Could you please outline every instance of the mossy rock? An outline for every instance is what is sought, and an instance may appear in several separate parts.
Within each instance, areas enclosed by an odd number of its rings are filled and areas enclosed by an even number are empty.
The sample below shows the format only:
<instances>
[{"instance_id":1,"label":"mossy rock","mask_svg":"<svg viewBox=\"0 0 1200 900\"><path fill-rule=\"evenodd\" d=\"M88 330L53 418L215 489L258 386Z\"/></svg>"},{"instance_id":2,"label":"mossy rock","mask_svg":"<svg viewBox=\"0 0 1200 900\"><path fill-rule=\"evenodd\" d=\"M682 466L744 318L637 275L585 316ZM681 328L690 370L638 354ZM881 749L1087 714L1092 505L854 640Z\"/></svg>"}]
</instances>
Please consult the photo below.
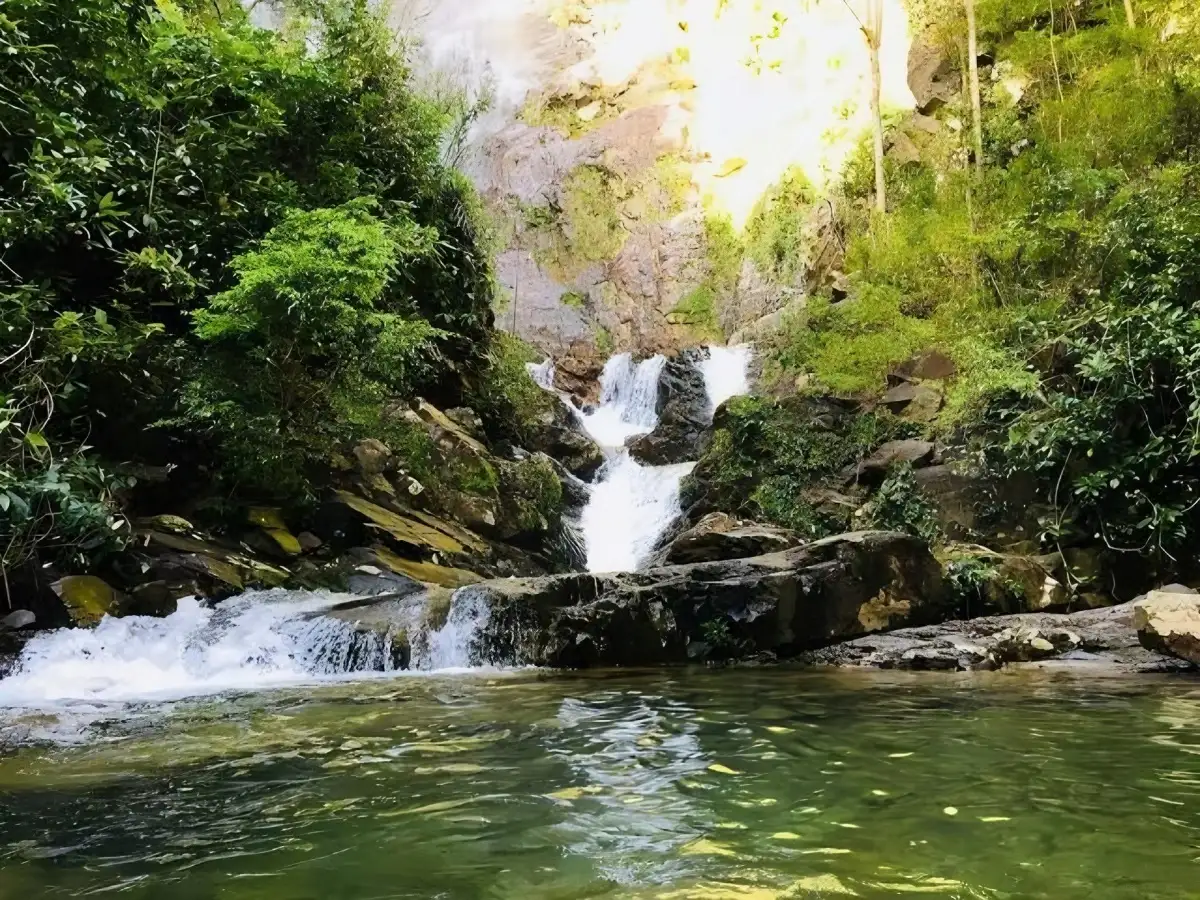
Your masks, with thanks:
<instances>
[{"instance_id":1,"label":"mossy rock","mask_svg":"<svg viewBox=\"0 0 1200 900\"><path fill-rule=\"evenodd\" d=\"M119 615L123 596L99 577L87 575L75 575L65 577L52 584L52 588L64 604L73 623L81 627L91 627L96 625L107 615Z\"/></svg>"},{"instance_id":2,"label":"mossy rock","mask_svg":"<svg viewBox=\"0 0 1200 900\"><path fill-rule=\"evenodd\" d=\"M405 559L382 547L376 546L371 549L380 564L395 573L405 575L423 583L448 588L457 588L478 583L484 580L482 576L464 569Z\"/></svg>"}]
</instances>

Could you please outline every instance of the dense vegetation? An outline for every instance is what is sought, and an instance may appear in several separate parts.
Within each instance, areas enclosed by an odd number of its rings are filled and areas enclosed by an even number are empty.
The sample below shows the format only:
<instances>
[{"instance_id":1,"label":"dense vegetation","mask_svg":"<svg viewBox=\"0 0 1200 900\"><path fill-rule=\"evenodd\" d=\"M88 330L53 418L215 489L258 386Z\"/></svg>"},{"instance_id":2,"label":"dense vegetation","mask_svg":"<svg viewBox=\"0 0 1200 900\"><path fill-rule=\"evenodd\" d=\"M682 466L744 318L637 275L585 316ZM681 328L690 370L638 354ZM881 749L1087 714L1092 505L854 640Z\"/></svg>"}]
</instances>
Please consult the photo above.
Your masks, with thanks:
<instances>
[{"instance_id":1,"label":"dense vegetation","mask_svg":"<svg viewBox=\"0 0 1200 900\"><path fill-rule=\"evenodd\" d=\"M170 472L175 492L217 484L225 495L299 502L318 490L331 453L366 435L403 430L403 419L388 415L394 404L418 394L452 403L512 348L490 348L491 272L470 186L442 162L448 110L415 94L395 38L364 0L306 0L277 32L252 26L237 3L190 0L8 0L0 8L0 563L7 573L28 562L82 565L129 539L124 516L141 488L139 474ZM509 417L512 401L493 390L489 415Z\"/></svg>"},{"instance_id":2,"label":"dense vegetation","mask_svg":"<svg viewBox=\"0 0 1200 900\"><path fill-rule=\"evenodd\" d=\"M943 385L947 405L929 431L983 460L992 479L1033 475L1044 509L1041 538L1052 546L1092 542L1115 552L1146 554L1168 568L1200 532L1200 333L1197 329L1200 272L1200 22L1191 4L1159 0L1136 2L1137 27L1129 28L1122 2L1101 0L1069 4L1030 0L976 0L984 70L983 113L984 157L975 171L967 101L937 111L942 129L922 142L920 161L888 157L889 211L882 215L870 209L873 171L866 151L850 164L838 198L852 296L842 303L825 293L787 321L767 367L782 388L801 378L802 389L870 401L886 390L886 373L916 352L936 347L955 361L958 375ZM965 32L958 3L930 4L927 19L950 60L960 61ZM761 511L786 523L794 510L759 502ZM896 118L891 133L902 133L907 123Z\"/></svg>"}]
</instances>

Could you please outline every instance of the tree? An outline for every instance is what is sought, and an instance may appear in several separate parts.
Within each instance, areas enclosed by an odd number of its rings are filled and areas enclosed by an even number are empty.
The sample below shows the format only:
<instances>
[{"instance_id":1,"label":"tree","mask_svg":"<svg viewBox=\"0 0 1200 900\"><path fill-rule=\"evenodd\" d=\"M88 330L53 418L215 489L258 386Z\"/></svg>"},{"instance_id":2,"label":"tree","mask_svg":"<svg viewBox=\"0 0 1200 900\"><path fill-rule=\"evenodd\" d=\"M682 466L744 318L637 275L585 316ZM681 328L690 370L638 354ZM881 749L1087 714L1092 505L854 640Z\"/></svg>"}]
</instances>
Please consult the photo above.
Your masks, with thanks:
<instances>
[{"instance_id":1,"label":"tree","mask_svg":"<svg viewBox=\"0 0 1200 900\"><path fill-rule=\"evenodd\" d=\"M968 46L967 51L969 75L969 90L972 113L975 160L976 172L983 172L983 142L981 101L978 66L978 52L975 7L975 0L964 0L966 13Z\"/></svg>"},{"instance_id":2,"label":"tree","mask_svg":"<svg viewBox=\"0 0 1200 900\"><path fill-rule=\"evenodd\" d=\"M861 26L868 45L870 60L871 88L871 111L874 128L874 152L876 199L875 204L878 212L887 212L886 191L886 181L884 167L884 130L881 109L881 86L880 53L882 38L883 14L882 0L867 0L867 10L866 23Z\"/></svg>"}]
</instances>

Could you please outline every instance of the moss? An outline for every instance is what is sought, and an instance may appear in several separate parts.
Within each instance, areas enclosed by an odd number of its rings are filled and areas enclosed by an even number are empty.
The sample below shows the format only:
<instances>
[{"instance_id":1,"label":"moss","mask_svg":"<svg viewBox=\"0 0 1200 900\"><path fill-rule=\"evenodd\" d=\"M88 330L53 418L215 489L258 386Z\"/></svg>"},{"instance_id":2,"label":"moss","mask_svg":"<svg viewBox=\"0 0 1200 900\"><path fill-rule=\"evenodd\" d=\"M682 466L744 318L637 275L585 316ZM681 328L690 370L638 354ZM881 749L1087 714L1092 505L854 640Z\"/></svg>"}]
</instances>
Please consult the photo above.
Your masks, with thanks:
<instances>
[{"instance_id":1,"label":"moss","mask_svg":"<svg viewBox=\"0 0 1200 900\"><path fill-rule=\"evenodd\" d=\"M597 349L601 354L610 355L615 351L616 346L614 338L608 330L602 326L596 325L594 333L594 342Z\"/></svg>"},{"instance_id":2,"label":"moss","mask_svg":"<svg viewBox=\"0 0 1200 900\"><path fill-rule=\"evenodd\" d=\"M584 309L587 303L587 295L576 291L569 291L560 296L560 302L564 305L576 309Z\"/></svg>"},{"instance_id":3,"label":"moss","mask_svg":"<svg viewBox=\"0 0 1200 900\"><path fill-rule=\"evenodd\" d=\"M816 196L811 184L800 169L793 167L759 199L747 223L744 235L746 253L762 273L786 284L799 284L807 264L806 250L812 241L809 212Z\"/></svg>"},{"instance_id":4,"label":"moss","mask_svg":"<svg viewBox=\"0 0 1200 900\"><path fill-rule=\"evenodd\" d=\"M508 512L506 519L513 525L515 533L528 532L544 532L557 524L561 516L563 497L562 484L550 460L542 455L534 455L503 468L502 485L502 499Z\"/></svg>"},{"instance_id":5,"label":"moss","mask_svg":"<svg viewBox=\"0 0 1200 900\"><path fill-rule=\"evenodd\" d=\"M525 364L541 361L544 355L517 337L504 332L495 332L487 356L484 370L471 386L466 399L484 422L486 432L498 439L520 444L526 441L544 416L553 412L558 401L553 395L539 387L530 376Z\"/></svg>"},{"instance_id":6,"label":"moss","mask_svg":"<svg viewBox=\"0 0 1200 900\"><path fill-rule=\"evenodd\" d=\"M676 305L667 316L670 323L688 326L692 331L699 342L711 341L722 342L724 337L717 314L717 294L711 282L706 281L691 292Z\"/></svg>"}]
</instances>

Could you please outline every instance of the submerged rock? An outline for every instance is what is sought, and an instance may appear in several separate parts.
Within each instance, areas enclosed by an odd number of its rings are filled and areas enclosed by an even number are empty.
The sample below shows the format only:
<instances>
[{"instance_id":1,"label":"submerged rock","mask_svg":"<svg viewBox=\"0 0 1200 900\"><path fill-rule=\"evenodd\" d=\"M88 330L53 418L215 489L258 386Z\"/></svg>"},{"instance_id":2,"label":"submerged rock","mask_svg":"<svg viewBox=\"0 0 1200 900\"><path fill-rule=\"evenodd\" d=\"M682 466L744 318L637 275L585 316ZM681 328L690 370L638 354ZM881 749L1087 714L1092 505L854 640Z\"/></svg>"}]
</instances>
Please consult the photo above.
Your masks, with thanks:
<instances>
[{"instance_id":1,"label":"submerged rock","mask_svg":"<svg viewBox=\"0 0 1200 900\"><path fill-rule=\"evenodd\" d=\"M1139 640L1144 647L1200 665L1200 596L1185 588L1187 594L1171 590L1156 590L1134 603L1134 622Z\"/></svg>"}]
</instances>

